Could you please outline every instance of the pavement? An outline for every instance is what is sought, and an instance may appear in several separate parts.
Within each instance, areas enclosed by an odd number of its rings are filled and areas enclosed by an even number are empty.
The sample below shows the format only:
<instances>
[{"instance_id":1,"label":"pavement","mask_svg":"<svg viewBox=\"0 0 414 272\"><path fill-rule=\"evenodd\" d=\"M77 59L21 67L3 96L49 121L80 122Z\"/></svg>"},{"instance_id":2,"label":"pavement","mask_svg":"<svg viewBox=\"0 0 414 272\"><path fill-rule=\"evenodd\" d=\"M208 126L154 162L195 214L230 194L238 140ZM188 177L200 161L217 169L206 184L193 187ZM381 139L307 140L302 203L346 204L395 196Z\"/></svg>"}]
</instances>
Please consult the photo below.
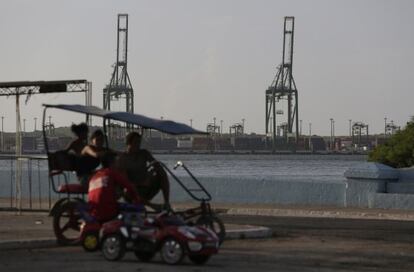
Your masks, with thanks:
<instances>
[{"instance_id":1,"label":"pavement","mask_svg":"<svg viewBox=\"0 0 414 272\"><path fill-rule=\"evenodd\" d=\"M414 221L414 211L390 210L325 207L285 206L276 205L256 204L243 205L241 204L215 204L213 208L218 212L227 217L231 216L238 217L248 216L269 217L288 217L321 218L356 219L379 220L410 221ZM0 209L0 249L41 248L53 247L57 246L52 227L52 218L45 212L36 212L28 211L20 213ZM269 227L261 226L259 220L253 225L240 222L225 225L227 233L226 239L247 239L268 238L272 237L273 233ZM174 209L182 209L192 207L187 203L174 204Z\"/></svg>"},{"instance_id":2,"label":"pavement","mask_svg":"<svg viewBox=\"0 0 414 272\"><path fill-rule=\"evenodd\" d=\"M52 222L52 218L45 212L24 212L20 213L7 211L0 211L0 249L41 248L53 247L57 246L56 240L53 233ZM272 232L269 228L260 226L237 224L225 224L226 230L226 239L243 239L264 238L268 238L272 236Z\"/></svg>"}]
</instances>

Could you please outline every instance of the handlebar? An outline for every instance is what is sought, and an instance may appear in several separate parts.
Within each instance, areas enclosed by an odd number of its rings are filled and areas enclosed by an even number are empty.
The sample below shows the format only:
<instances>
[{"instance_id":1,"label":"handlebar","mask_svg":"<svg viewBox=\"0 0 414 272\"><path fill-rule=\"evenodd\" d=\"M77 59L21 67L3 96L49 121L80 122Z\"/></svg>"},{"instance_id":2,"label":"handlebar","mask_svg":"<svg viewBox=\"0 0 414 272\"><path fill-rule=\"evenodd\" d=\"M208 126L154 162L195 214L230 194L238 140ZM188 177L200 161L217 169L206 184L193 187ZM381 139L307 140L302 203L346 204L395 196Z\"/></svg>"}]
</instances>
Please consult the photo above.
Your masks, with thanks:
<instances>
[{"instance_id":1,"label":"handlebar","mask_svg":"<svg viewBox=\"0 0 414 272\"><path fill-rule=\"evenodd\" d=\"M177 162L173 168L175 171L178 167L182 167L183 165L182 161L177 161Z\"/></svg>"}]
</instances>

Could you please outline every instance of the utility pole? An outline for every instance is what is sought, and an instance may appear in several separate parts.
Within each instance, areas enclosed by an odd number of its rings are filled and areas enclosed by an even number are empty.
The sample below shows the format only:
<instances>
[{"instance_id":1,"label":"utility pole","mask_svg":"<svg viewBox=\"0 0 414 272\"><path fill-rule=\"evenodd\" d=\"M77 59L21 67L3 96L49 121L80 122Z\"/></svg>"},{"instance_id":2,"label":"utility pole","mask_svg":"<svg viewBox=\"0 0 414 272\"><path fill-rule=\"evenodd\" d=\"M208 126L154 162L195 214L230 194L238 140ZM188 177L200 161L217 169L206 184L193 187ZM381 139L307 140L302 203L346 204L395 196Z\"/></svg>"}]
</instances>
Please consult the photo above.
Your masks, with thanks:
<instances>
[{"instance_id":1,"label":"utility pole","mask_svg":"<svg viewBox=\"0 0 414 272\"><path fill-rule=\"evenodd\" d=\"M243 118L242 121L243 131L242 133L244 136L245 132L245 118Z\"/></svg>"},{"instance_id":2,"label":"utility pole","mask_svg":"<svg viewBox=\"0 0 414 272\"><path fill-rule=\"evenodd\" d=\"M4 129L3 125L4 121L4 116L1 116L2 123L0 124L2 125L1 128L1 151L3 152L5 151L4 144Z\"/></svg>"},{"instance_id":3,"label":"utility pole","mask_svg":"<svg viewBox=\"0 0 414 272\"><path fill-rule=\"evenodd\" d=\"M216 148L217 150L216 145L216 117L213 117L214 130L213 135L214 148L214 152L216 152Z\"/></svg>"},{"instance_id":4,"label":"utility pole","mask_svg":"<svg viewBox=\"0 0 414 272\"><path fill-rule=\"evenodd\" d=\"M330 149L332 152L333 148L333 118L330 118L330 130L331 128L330 137Z\"/></svg>"},{"instance_id":5,"label":"utility pole","mask_svg":"<svg viewBox=\"0 0 414 272\"><path fill-rule=\"evenodd\" d=\"M309 150L311 150L311 142L312 128L312 124L310 121L309 126Z\"/></svg>"}]
</instances>

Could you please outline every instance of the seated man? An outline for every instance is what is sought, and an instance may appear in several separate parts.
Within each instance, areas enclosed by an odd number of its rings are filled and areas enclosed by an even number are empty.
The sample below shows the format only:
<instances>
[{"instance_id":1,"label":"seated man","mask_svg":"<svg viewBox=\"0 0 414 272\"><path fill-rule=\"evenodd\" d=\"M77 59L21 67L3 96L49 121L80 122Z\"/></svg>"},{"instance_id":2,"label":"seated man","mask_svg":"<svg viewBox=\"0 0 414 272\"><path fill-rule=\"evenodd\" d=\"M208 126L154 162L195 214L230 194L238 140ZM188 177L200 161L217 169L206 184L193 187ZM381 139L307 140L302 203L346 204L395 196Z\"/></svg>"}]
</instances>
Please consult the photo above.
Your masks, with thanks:
<instances>
[{"instance_id":1,"label":"seated man","mask_svg":"<svg viewBox=\"0 0 414 272\"><path fill-rule=\"evenodd\" d=\"M169 207L169 183L167 174L160 164L155 160L148 150L141 149L141 135L136 132L130 132L126 138L127 150L118 158L117 169L121 172L125 173L128 178L135 186L141 199L148 205L154 207L154 206L149 203L161 189L163 195L165 207Z\"/></svg>"},{"instance_id":2,"label":"seated man","mask_svg":"<svg viewBox=\"0 0 414 272\"><path fill-rule=\"evenodd\" d=\"M103 168L97 171L92 177L89 182L88 198L89 212L97 221L102 222L113 219L118 213L118 207L116 189L119 186L125 189L127 193L134 203L138 204L142 203L133 185L121 174L115 170L113 168L116 156L115 152L107 151L102 156L101 161Z\"/></svg>"}]
</instances>

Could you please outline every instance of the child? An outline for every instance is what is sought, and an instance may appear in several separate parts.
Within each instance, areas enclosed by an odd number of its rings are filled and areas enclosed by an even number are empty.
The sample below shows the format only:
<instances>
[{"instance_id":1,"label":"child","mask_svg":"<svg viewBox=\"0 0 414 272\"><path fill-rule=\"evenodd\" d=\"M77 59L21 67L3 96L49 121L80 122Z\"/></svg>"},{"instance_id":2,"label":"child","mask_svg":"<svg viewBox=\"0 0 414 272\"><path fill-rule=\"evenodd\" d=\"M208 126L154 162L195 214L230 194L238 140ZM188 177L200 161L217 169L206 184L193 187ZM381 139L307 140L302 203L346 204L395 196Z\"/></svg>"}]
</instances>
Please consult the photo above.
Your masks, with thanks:
<instances>
[{"instance_id":1,"label":"child","mask_svg":"<svg viewBox=\"0 0 414 272\"><path fill-rule=\"evenodd\" d=\"M113 219L118 213L118 205L117 200L116 187L119 186L125 189L127 193L134 203L138 204L142 203L133 185L122 175L112 168L112 166L115 161L116 153L109 151L103 154L101 161L103 168L97 171L92 177L89 182L88 199L89 208L90 213L97 221L102 222Z\"/></svg>"}]
</instances>

